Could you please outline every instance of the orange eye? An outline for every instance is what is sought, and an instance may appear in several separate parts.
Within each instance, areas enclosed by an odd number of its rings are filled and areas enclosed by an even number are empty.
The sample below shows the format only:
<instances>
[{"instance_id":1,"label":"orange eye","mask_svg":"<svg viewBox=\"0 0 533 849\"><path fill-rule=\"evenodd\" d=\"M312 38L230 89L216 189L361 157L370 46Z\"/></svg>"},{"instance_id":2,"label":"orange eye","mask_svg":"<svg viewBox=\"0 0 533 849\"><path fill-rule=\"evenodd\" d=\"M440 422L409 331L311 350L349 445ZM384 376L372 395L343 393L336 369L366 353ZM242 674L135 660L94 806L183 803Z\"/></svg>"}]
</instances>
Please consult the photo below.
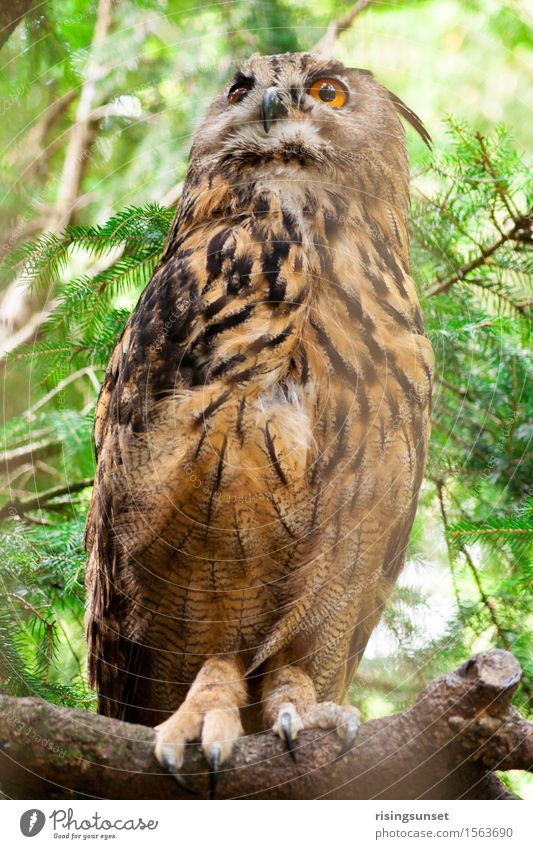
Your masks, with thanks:
<instances>
[{"instance_id":1,"label":"orange eye","mask_svg":"<svg viewBox=\"0 0 533 849\"><path fill-rule=\"evenodd\" d=\"M338 108L344 106L348 99L348 93L346 87L338 80L331 78L322 78L314 81L310 87L308 93L315 99L325 104Z\"/></svg>"},{"instance_id":2,"label":"orange eye","mask_svg":"<svg viewBox=\"0 0 533 849\"><path fill-rule=\"evenodd\" d=\"M243 87L237 87L229 91L228 98L228 104L233 105L237 103L248 93L248 89Z\"/></svg>"}]
</instances>

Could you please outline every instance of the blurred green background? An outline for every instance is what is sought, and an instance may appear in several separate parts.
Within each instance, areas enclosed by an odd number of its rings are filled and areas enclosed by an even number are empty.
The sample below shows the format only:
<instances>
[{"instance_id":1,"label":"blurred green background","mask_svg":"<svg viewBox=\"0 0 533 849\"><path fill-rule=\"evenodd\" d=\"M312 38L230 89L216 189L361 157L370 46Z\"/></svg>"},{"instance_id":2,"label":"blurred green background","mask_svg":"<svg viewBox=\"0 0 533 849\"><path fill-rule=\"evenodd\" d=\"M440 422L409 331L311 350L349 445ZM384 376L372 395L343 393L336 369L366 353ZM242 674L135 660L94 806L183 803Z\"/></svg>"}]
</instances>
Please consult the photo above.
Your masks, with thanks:
<instances>
[{"instance_id":1,"label":"blurred green background","mask_svg":"<svg viewBox=\"0 0 533 849\"><path fill-rule=\"evenodd\" d=\"M60 704L94 706L94 696L86 690L83 627L83 527L94 466L91 441L92 413L109 353L161 250L185 172L192 137L208 105L240 61L255 51L269 53L311 49L352 7L349 3L260 0L225 3L52 0L37 5L2 47L0 83L1 204L0 333L4 416L0 489L1 549L0 670L3 690L18 694L37 693ZM407 706L424 683L479 650L496 645L514 651L525 672L516 704L530 714L533 677L531 450L532 425L529 344L531 285L531 141L533 133L533 2L522 0L401 0L371 3L332 44L332 54L347 64L368 69L419 114L435 140L432 155L408 128L413 180L413 267L438 364L431 454L407 564L389 609L374 635L350 694L369 719ZM504 777L521 796L531 793L531 784L522 773Z\"/></svg>"}]
</instances>

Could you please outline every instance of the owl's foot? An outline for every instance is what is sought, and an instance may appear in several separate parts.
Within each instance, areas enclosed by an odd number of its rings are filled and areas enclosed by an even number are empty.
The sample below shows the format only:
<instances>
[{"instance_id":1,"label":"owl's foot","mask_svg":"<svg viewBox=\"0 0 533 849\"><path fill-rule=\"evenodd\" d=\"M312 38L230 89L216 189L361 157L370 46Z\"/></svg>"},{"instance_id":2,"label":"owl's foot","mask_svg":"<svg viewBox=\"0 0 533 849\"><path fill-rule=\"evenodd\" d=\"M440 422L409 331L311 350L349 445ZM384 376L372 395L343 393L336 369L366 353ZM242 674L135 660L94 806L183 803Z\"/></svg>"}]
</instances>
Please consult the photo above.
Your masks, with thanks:
<instances>
[{"instance_id":1,"label":"owl's foot","mask_svg":"<svg viewBox=\"0 0 533 849\"><path fill-rule=\"evenodd\" d=\"M339 757L341 757L350 750L357 735L360 723L360 711L352 705L340 705L333 702L328 701L315 704L300 715L295 705L289 701L280 706L278 715L272 730L283 740L292 759L296 760L296 751L295 742L298 734L302 729L319 728L327 730L334 729L342 742L342 747Z\"/></svg>"},{"instance_id":2,"label":"owl's foot","mask_svg":"<svg viewBox=\"0 0 533 849\"><path fill-rule=\"evenodd\" d=\"M201 699L187 699L175 714L156 728L157 735L155 753L158 760L174 777L183 790L194 795L199 795L188 786L180 771L184 763L186 744L199 739L210 770L210 797L214 796L220 766L229 758L235 742L243 733L238 708L212 708L212 694L209 694L208 704L203 704Z\"/></svg>"},{"instance_id":3,"label":"owl's foot","mask_svg":"<svg viewBox=\"0 0 533 849\"><path fill-rule=\"evenodd\" d=\"M240 670L229 660L213 659L206 662L198 675L185 700L178 710L156 728L156 738L155 755L162 766L173 775L180 787L186 792L197 795L197 791L191 789L181 773L184 761L187 742L199 740L210 771L209 796L214 799L220 766L230 757L235 742L243 733L239 710L245 699L245 689Z\"/></svg>"}]
</instances>

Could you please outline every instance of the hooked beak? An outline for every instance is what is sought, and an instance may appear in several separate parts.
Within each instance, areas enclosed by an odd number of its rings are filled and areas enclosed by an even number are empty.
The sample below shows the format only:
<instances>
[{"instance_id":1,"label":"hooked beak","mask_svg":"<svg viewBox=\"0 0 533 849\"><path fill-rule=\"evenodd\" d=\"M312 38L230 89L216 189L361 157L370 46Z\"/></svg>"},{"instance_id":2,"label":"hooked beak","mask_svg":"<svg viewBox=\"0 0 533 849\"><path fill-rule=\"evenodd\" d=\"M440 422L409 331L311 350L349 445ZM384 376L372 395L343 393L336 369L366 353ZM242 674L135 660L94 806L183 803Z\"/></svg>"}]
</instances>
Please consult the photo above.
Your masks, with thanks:
<instances>
[{"instance_id":1,"label":"hooked beak","mask_svg":"<svg viewBox=\"0 0 533 849\"><path fill-rule=\"evenodd\" d=\"M265 132L268 133L272 121L278 119L287 115L287 109L280 99L278 90L275 86L271 86L266 90L261 107L261 119Z\"/></svg>"}]
</instances>

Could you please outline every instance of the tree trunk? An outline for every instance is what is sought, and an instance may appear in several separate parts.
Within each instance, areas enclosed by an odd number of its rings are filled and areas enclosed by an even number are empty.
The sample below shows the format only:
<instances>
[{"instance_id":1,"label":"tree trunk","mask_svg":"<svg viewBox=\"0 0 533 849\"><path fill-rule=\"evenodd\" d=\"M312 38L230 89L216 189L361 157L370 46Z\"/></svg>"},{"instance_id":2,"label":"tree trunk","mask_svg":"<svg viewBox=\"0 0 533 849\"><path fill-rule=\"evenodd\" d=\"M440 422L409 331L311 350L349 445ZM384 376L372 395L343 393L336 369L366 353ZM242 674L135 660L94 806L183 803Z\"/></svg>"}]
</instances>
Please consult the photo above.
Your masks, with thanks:
<instances>
[{"instance_id":1,"label":"tree trunk","mask_svg":"<svg viewBox=\"0 0 533 849\"><path fill-rule=\"evenodd\" d=\"M11 34L34 5L34 0L11 0L0 3L0 47L6 42Z\"/></svg>"},{"instance_id":2,"label":"tree trunk","mask_svg":"<svg viewBox=\"0 0 533 849\"><path fill-rule=\"evenodd\" d=\"M230 764L221 771L217 792L218 798L307 799L322 797L346 799L514 799L494 773L493 769L533 769L533 725L520 718L510 705L520 677L520 667L511 653L497 649L476 656L453 672L432 682L423 690L412 707L405 712L363 724L351 751L340 757L340 742L335 733L317 730L301 732L297 740L296 762L290 758L281 742L271 731L240 739ZM3 792L14 798L76 798L153 799L190 798L158 764L152 753L155 733L151 728L124 723L83 711L57 707L35 698L18 698L0 697L0 779ZM183 775L199 796L207 795L209 775L198 745L191 745Z\"/></svg>"},{"instance_id":3,"label":"tree trunk","mask_svg":"<svg viewBox=\"0 0 533 849\"><path fill-rule=\"evenodd\" d=\"M106 68L99 63L99 51L106 39L111 25L112 0L98 0L94 30L83 83L80 90L75 119L70 130L54 208L47 214L46 233L58 236L67 225L71 224L81 190L83 177L94 138L91 116L95 104L97 83L105 74ZM4 357L21 345L29 342L49 315L53 304L53 284L49 287L31 288L28 273L24 271L4 289L0 302L0 357Z\"/></svg>"}]
</instances>

